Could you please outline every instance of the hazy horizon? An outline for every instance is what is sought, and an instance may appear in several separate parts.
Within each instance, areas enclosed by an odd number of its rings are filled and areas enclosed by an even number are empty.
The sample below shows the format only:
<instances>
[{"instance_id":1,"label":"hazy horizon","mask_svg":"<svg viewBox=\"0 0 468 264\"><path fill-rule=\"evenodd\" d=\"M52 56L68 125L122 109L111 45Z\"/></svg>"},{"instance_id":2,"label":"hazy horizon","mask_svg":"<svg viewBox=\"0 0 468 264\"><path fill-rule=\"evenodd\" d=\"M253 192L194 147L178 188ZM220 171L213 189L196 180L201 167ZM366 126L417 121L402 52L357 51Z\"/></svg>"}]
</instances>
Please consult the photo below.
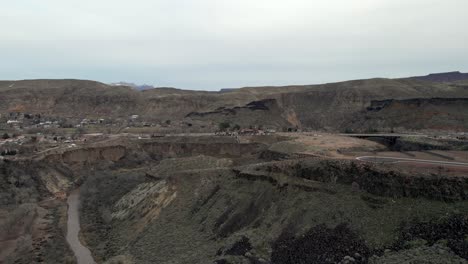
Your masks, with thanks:
<instances>
[{"instance_id":1,"label":"hazy horizon","mask_svg":"<svg viewBox=\"0 0 468 264\"><path fill-rule=\"evenodd\" d=\"M392 78L415 76L438 72L465 71L468 67L468 33L462 26L468 23L463 11L468 9L468 2L461 0L436 1L370 0L351 1L339 0L318 1L294 0L286 2L277 0L237 1L218 0L184 1L98 1L20 0L3 4L0 50L2 61L0 68L0 80L35 79L86 79L109 83L121 81L165 87L200 90L212 90L250 86L314 84L381 77Z\"/></svg>"},{"instance_id":2,"label":"hazy horizon","mask_svg":"<svg viewBox=\"0 0 468 264\"><path fill-rule=\"evenodd\" d=\"M155 88L173 88L183 90L213 91L219 91L225 89L237 89L249 87L273 87L277 86L279 87L283 86L322 85L320 84L337 83L351 81L383 78L392 79L404 78L417 77L424 76L432 74L436 74L458 72L463 74L467 74L466 72L457 70L445 72L437 72L427 73L419 75L406 76L384 77L373 77L353 79L340 80L336 80L328 82L316 83L296 83L282 84L272 85L268 84L260 85L249 85L234 87L216 87L209 89L205 89L201 88L197 89L193 89L184 87L166 86L155 85L148 83L141 83L121 80L119 81L105 82L97 80L90 79L70 78L39 78L17 79L0 79L0 81L22 81L45 80L74 80L91 81L95 81L110 85L116 85L114 86L123 85L150 86L152 86Z\"/></svg>"}]
</instances>

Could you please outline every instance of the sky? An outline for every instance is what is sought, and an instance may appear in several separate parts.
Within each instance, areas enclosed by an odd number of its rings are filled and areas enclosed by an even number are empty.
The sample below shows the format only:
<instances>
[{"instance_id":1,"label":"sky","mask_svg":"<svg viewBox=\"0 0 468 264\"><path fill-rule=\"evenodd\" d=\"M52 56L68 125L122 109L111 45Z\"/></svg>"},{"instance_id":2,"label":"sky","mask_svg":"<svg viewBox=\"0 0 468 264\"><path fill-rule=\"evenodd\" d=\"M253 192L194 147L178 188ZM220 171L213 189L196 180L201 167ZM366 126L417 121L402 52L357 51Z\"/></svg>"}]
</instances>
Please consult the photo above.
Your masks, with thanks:
<instances>
[{"instance_id":1,"label":"sky","mask_svg":"<svg viewBox=\"0 0 468 264\"><path fill-rule=\"evenodd\" d=\"M463 0L209 0L15 0L2 2L0 16L0 80L63 78L90 79L108 83L122 81L188 89L209 90L249 86L311 84L377 77L402 77L457 70L468 72L468 15L468 1Z\"/></svg>"}]
</instances>

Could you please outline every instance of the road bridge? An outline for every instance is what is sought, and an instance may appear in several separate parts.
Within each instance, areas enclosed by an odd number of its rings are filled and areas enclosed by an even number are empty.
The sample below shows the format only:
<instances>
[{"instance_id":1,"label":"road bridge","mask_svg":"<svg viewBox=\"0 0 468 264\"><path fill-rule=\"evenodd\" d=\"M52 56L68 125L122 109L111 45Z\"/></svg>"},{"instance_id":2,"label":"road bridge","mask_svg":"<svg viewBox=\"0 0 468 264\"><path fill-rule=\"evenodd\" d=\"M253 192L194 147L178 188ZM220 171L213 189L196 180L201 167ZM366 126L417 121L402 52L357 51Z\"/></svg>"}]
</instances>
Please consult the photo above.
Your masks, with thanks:
<instances>
[{"instance_id":1,"label":"road bridge","mask_svg":"<svg viewBox=\"0 0 468 264\"><path fill-rule=\"evenodd\" d=\"M453 162L447 161L429 160L422 159L400 158L393 157L375 156L363 156L361 157L357 157L356 159L361 161L375 163L418 163L436 165L442 166L443 165L448 166L452 166L468 168L468 163L462 162Z\"/></svg>"},{"instance_id":2,"label":"road bridge","mask_svg":"<svg viewBox=\"0 0 468 264\"><path fill-rule=\"evenodd\" d=\"M364 139L380 139L384 140L387 144L392 145L394 145L399 138L404 137L427 137L427 135L419 134L399 134L395 133L377 134L370 133L352 134L348 134L344 133L339 135L343 136L352 137Z\"/></svg>"},{"instance_id":3,"label":"road bridge","mask_svg":"<svg viewBox=\"0 0 468 264\"><path fill-rule=\"evenodd\" d=\"M409 134L389 133L383 133L379 134L373 133L361 133L357 134L351 133L342 133L341 136L356 137L360 138L379 137L394 137L398 138L403 137L427 137L427 135L421 134Z\"/></svg>"}]
</instances>

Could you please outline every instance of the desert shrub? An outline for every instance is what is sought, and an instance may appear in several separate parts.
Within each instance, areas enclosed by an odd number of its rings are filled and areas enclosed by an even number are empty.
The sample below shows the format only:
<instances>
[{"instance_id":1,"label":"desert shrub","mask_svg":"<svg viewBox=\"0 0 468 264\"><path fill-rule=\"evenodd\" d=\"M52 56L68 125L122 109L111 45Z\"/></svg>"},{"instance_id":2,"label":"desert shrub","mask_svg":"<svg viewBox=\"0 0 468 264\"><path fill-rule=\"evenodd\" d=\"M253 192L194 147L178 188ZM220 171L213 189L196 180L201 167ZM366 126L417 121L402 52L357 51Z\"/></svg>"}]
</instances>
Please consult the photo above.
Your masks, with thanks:
<instances>
[{"instance_id":1,"label":"desert shrub","mask_svg":"<svg viewBox=\"0 0 468 264\"><path fill-rule=\"evenodd\" d=\"M354 263L365 263L365 259L372 253L364 242L357 234L350 230L346 224L342 224L332 229L328 228L324 225L319 225L312 228L306 233L298 237L293 236L287 232L283 232L273 245L271 259L272 263L289 263L306 264L338 263L346 256L362 256L362 258L356 258Z\"/></svg>"},{"instance_id":2,"label":"desert shrub","mask_svg":"<svg viewBox=\"0 0 468 264\"><path fill-rule=\"evenodd\" d=\"M393 248L398 250L403 248L407 241L410 241L418 239L422 239L426 241L431 245L432 245L441 240L447 240L447 246L460 256L466 259L468 258L468 242L465 237L468 237L468 217L465 215L453 215L440 219L426 222L415 220L408 223L402 223L399 230L399 237Z\"/></svg>"},{"instance_id":3,"label":"desert shrub","mask_svg":"<svg viewBox=\"0 0 468 264\"><path fill-rule=\"evenodd\" d=\"M219 123L218 127L220 131L225 131L230 127L230 123L228 122L223 122Z\"/></svg>"},{"instance_id":4,"label":"desert shrub","mask_svg":"<svg viewBox=\"0 0 468 264\"><path fill-rule=\"evenodd\" d=\"M230 249L226 250L226 254L229 255L243 255L249 251L252 250L252 246L250 243L248 238L244 236L242 239L233 244L233 245Z\"/></svg>"},{"instance_id":5,"label":"desert shrub","mask_svg":"<svg viewBox=\"0 0 468 264\"><path fill-rule=\"evenodd\" d=\"M375 133L379 132L379 130L375 128L370 127L365 131L368 133Z\"/></svg>"}]
</instances>

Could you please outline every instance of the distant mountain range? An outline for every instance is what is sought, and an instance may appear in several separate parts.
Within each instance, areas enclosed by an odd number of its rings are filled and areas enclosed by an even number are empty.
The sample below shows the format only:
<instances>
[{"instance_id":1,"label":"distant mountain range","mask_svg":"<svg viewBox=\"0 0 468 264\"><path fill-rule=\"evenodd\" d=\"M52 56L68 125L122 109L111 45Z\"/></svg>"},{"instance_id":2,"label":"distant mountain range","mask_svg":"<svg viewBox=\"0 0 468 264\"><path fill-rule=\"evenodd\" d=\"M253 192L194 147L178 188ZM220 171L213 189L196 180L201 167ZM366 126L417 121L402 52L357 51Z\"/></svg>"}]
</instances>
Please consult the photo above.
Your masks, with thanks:
<instances>
[{"instance_id":1,"label":"distant mountain range","mask_svg":"<svg viewBox=\"0 0 468 264\"><path fill-rule=\"evenodd\" d=\"M116 83L111 83L108 85L115 86L126 86L134 88L136 90L145 90L157 88L151 85L144 84L142 85L138 85L134 83L122 82L118 82Z\"/></svg>"},{"instance_id":2,"label":"distant mountain range","mask_svg":"<svg viewBox=\"0 0 468 264\"><path fill-rule=\"evenodd\" d=\"M437 73L432 73L425 76L418 76L410 77L410 79L415 79L425 81L435 82L440 83L447 82L468 81L468 73L462 73L459 71L455 71L451 72ZM140 85L133 83L121 81L114 83L109 83L110 86L123 86L130 87L136 90L140 91L153 89L158 88L152 85L144 84ZM218 91L221 93L226 93L234 91L240 88L223 88Z\"/></svg>"},{"instance_id":3,"label":"distant mountain range","mask_svg":"<svg viewBox=\"0 0 468 264\"><path fill-rule=\"evenodd\" d=\"M459 81L468 80L468 73L462 73L458 71L452 71L454 72L436 73L431 74L424 76L420 76L412 77L412 78L426 81L437 82L454 82Z\"/></svg>"}]
</instances>

